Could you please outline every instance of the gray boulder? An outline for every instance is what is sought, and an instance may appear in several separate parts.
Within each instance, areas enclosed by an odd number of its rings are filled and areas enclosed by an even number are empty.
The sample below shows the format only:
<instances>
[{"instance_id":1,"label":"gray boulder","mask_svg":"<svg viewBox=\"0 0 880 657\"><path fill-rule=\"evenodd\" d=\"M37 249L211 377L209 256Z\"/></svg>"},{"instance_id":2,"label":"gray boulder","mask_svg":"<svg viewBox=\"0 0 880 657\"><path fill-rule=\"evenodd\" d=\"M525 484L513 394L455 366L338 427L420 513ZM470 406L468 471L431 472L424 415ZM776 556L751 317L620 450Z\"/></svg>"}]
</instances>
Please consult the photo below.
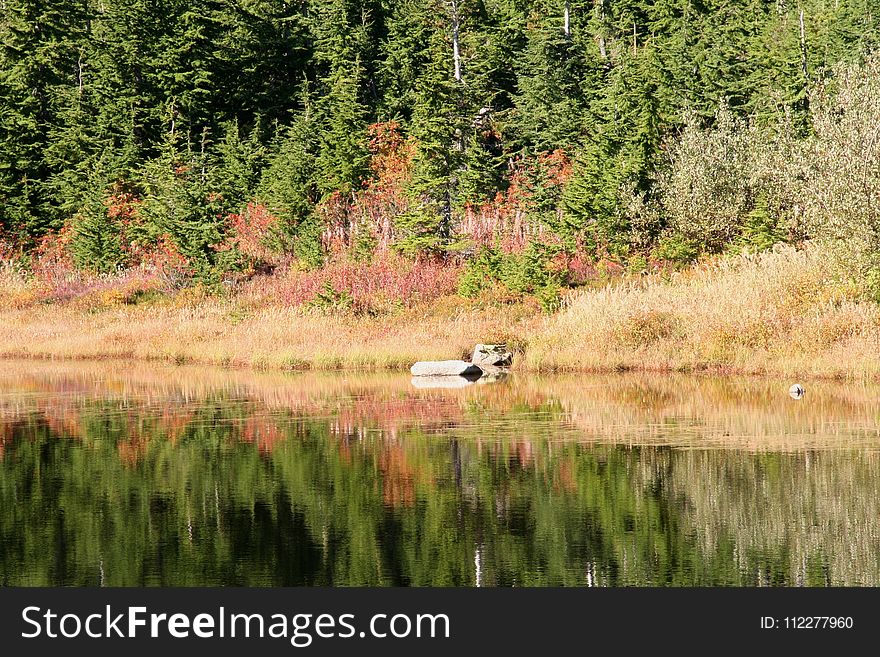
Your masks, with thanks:
<instances>
[{"instance_id":1,"label":"gray boulder","mask_svg":"<svg viewBox=\"0 0 880 657\"><path fill-rule=\"evenodd\" d=\"M423 361L415 363L410 369L412 376L453 376L478 377L482 374L482 370L476 365L460 360L449 360L447 361Z\"/></svg>"},{"instance_id":2,"label":"gray boulder","mask_svg":"<svg viewBox=\"0 0 880 657\"><path fill-rule=\"evenodd\" d=\"M472 363L481 367L486 366L501 367L510 366L512 359L512 354L504 344L477 344L472 355Z\"/></svg>"}]
</instances>

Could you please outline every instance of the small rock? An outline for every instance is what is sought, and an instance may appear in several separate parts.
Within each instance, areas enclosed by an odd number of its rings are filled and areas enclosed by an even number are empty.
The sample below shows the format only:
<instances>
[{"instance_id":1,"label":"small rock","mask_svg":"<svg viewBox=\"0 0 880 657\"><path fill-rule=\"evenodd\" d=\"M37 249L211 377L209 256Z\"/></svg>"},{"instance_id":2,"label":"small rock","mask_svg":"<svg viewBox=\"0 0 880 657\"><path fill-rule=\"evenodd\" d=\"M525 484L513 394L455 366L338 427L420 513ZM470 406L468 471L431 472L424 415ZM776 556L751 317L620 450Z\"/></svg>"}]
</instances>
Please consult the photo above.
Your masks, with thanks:
<instances>
[{"instance_id":1,"label":"small rock","mask_svg":"<svg viewBox=\"0 0 880 657\"><path fill-rule=\"evenodd\" d=\"M512 359L512 354L504 344L477 344L472 355L472 363L481 366L493 366L497 367L510 366Z\"/></svg>"},{"instance_id":2,"label":"small rock","mask_svg":"<svg viewBox=\"0 0 880 657\"><path fill-rule=\"evenodd\" d=\"M450 376L469 377L476 378L482 375L482 371L477 365L460 360L450 360L446 361L423 361L415 363L410 369L412 376Z\"/></svg>"},{"instance_id":3,"label":"small rock","mask_svg":"<svg viewBox=\"0 0 880 657\"><path fill-rule=\"evenodd\" d=\"M792 399L799 400L803 398L805 393L804 387L800 384L793 384L789 390L789 394Z\"/></svg>"}]
</instances>

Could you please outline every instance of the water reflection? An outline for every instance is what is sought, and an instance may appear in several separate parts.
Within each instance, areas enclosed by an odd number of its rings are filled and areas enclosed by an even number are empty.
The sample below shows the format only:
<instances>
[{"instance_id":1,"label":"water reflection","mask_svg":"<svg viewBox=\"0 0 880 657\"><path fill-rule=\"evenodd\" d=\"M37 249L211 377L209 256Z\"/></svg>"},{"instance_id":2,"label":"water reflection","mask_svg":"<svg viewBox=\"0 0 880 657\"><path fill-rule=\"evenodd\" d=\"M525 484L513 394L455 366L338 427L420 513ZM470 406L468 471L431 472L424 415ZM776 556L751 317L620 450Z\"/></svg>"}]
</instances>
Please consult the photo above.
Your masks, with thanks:
<instances>
[{"instance_id":1,"label":"water reflection","mask_svg":"<svg viewBox=\"0 0 880 657\"><path fill-rule=\"evenodd\" d=\"M880 460L880 390L874 387L811 382L804 400L788 397L789 382L691 377L511 377L496 384L454 389L416 389L407 375L267 374L112 363L76 366L47 363L1 363L0 374L0 583L7 585L714 585L880 585Z\"/></svg>"}]
</instances>

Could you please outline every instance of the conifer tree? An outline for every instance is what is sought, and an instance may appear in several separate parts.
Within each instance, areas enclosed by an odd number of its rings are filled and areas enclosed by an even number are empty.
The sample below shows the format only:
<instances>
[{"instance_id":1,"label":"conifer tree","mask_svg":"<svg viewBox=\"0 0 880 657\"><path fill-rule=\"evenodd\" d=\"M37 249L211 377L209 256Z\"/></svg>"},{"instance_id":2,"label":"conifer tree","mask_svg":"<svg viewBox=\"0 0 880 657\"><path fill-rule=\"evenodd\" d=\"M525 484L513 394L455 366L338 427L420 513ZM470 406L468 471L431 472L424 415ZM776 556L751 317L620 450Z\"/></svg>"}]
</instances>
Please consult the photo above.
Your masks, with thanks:
<instances>
[{"instance_id":1,"label":"conifer tree","mask_svg":"<svg viewBox=\"0 0 880 657\"><path fill-rule=\"evenodd\" d=\"M51 133L72 118L71 107L77 100L76 88L82 83L83 27L87 24L88 10L85 0L5 0L0 27L0 158L0 224L6 231L20 236L37 235L59 226L63 218L58 210L59 201L50 184L54 165L62 168L75 158L63 158L61 162L49 162L44 156L51 145Z\"/></svg>"}]
</instances>

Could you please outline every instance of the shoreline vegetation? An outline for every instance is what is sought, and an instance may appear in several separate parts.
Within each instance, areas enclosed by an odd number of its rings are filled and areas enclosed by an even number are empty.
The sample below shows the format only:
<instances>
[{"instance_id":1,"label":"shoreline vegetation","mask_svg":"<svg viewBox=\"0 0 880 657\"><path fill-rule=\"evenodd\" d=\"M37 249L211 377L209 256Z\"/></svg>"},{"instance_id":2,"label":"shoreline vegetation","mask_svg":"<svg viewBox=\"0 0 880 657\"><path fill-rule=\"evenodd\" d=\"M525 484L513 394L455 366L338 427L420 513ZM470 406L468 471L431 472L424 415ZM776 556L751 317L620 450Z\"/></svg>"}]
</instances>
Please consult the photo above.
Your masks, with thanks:
<instances>
[{"instance_id":1,"label":"shoreline vegetation","mask_svg":"<svg viewBox=\"0 0 880 657\"><path fill-rule=\"evenodd\" d=\"M362 317L344 309L294 308L255 301L244 294L224 298L187 291L131 303L115 294L81 295L63 303L0 305L0 356L7 358L81 359L132 359L277 370L317 369L404 370L417 360L467 357L475 342L507 342L516 352L513 369L523 372L573 371L588 372L642 371L659 372L702 372L858 379L880 379L880 310L873 301L861 299L857 289L834 280L827 257L817 249L784 247L765 253L712 259L684 270L636 275L622 274L591 289L569 292L558 311L544 314L536 302L487 297L479 302L448 296L394 312Z\"/></svg>"},{"instance_id":2,"label":"shoreline vegetation","mask_svg":"<svg viewBox=\"0 0 880 657\"><path fill-rule=\"evenodd\" d=\"M0 250L0 356L78 359L122 358L267 369L402 369L419 360L466 358L476 343L507 343L520 371L611 371L709 372L859 379L880 379L880 25L877 1L805 2L796 7L737 1L724 8L644 2L588 3L554 3L466 3L453 13L441 0L257 3L103 2L8 0L0 25Z\"/></svg>"}]
</instances>

